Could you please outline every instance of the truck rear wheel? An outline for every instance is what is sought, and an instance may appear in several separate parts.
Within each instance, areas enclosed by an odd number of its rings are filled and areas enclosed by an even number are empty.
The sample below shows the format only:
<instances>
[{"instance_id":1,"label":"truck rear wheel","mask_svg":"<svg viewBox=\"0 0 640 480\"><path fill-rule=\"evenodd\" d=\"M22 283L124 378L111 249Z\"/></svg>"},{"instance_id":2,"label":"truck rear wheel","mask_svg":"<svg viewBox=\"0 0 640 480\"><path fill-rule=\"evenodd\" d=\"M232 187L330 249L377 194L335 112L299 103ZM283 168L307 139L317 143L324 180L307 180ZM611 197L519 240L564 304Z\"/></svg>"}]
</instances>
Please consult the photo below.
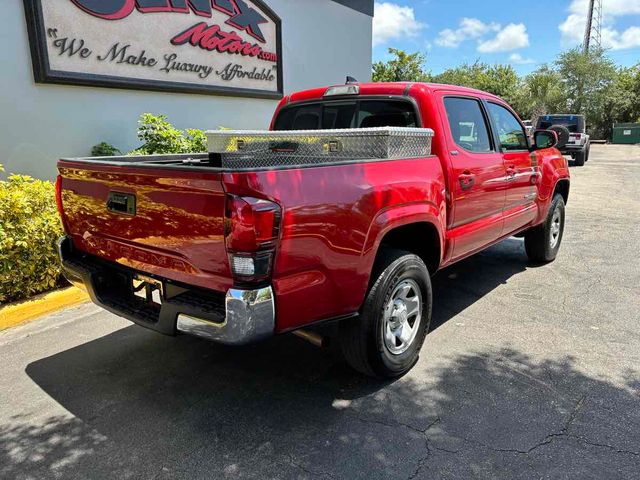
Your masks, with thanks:
<instances>
[{"instance_id":1,"label":"truck rear wheel","mask_svg":"<svg viewBox=\"0 0 640 480\"><path fill-rule=\"evenodd\" d=\"M574 164L577 166L582 166L584 165L586 160L587 152L586 148L576 153L574 159Z\"/></svg>"},{"instance_id":2,"label":"truck rear wheel","mask_svg":"<svg viewBox=\"0 0 640 480\"><path fill-rule=\"evenodd\" d=\"M344 321L340 328L340 341L344 357L355 370L370 376L385 378L394 378L405 374L416 364L431 321L432 299L432 291L429 273L423 261L417 256L403 251L389 250L381 253L374 269L372 278L374 282L367 295L359 318Z\"/></svg>"},{"instance_id":3,"label":"truck rear wheel","mask_svg":"<svg viewBox=\"0 0 640 480\"><path fill-rule=\"evenodd\" d=\"M532 261L538 263L548 263L554 261L558 253L561 243L563 235L565 220L565 204L563 198L560 194L556 194L554 197L546 219L544 223L525 232L525 248L528 258Z\"/></svg>"}]
</instances>

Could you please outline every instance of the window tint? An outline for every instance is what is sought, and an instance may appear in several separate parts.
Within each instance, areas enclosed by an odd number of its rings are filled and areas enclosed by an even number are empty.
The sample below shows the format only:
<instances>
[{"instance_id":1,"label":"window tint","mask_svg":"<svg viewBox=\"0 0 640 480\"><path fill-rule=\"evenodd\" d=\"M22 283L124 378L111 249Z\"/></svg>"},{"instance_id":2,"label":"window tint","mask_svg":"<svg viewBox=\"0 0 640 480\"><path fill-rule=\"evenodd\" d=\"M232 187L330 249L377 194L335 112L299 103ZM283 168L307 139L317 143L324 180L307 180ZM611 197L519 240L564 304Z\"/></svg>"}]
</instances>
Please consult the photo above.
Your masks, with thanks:
<instances>
[{"instance_id":1,"label":"window tint","mask_svg":"<svg viewBox=\"0 0 640 480\"><path fill-rule=\"evenodd\" d=\"M487 125L478 100L449 97L444 100L446 110L452 135L455 143L462 148L470 152L485 153L492 151Z\"/></svg>"},{"instance_id":2,"label":"window tint","mask_svg":"<svg viewBox=\"0 0 640 480\"><path fill-rule=\"evenodd\" d=\"M554 121L542 120L538 122L539 124L538 128L541 129L546 130L550 128L555 125L563 125L572 133L580 133L580 128L577 122L571 122L566 120Z\"/></svg>"},{"instance_id":3,"label":"window tint","mask_svg":"<svg viewBox=\"0 0 640 480\"><path fill-rule=\"evenodd\" d=\"M528 150L529 147L526 134L518 119L507 109L499 105L493 103L489 103L489 112L496 126L498 135L499 135L502 149L507 151L518 150Z\"/></svg>"},{"instance_id":4,"label":"window tint","mask_svg":"<svg viewBox=\"0 0 640 480\"><path fill-rule=\"evenodd\" d=\"M284 109L277 119L275 126L275 130L315 130L320 129L320 123L322 110L320 105L308 105L293 109Z\"/></svg>"},{"instance_id":5,"label":"window tint","mask_svg":"<svg viewBox=\"0 0 640 480\"><path fill-rule=\"evenodd\" d=\"M408 102L378 101L361 101L360 108L358 114L357 128L365 128L384 127L388 126L395 127L416 127L417 123L413 107Z\"/></svg>"},{"instance_id":6,"label":"window tint","mask_svg":"<svg viewBox=\"0 0 640 480\"><path fill-rule=\"evenodd\" d=\"M552 126L557 125L563 125L568 128L571 133L585 133L585 120L583 115L545 115L539 117L537 123L537 129L548 129Z\"/></svg>"},{"instance_id":7,"label":"window tint","mask_svg":"<svg viewBox=\"0 0 640 480\"><path fill-rule=\"evenodd\" d=\"M413 105L405 101L383 100L364 100L356 102L337 102L317 103L283 108L275 122L274 129L279 131L288 130L343 129L350 128L397 127L419 127Z\"/></svg>"},{"instance_id":8,"label":"window tint","mask_svg":"<svg viewBox=\"0 0 640 480\"><path fill-rule=\"evenodd\" d=\"M356 102L346 104L333 104L325 105L322 120L322 129L343 129L352 128L356 110Z\"/></svg>"}]
</instances>

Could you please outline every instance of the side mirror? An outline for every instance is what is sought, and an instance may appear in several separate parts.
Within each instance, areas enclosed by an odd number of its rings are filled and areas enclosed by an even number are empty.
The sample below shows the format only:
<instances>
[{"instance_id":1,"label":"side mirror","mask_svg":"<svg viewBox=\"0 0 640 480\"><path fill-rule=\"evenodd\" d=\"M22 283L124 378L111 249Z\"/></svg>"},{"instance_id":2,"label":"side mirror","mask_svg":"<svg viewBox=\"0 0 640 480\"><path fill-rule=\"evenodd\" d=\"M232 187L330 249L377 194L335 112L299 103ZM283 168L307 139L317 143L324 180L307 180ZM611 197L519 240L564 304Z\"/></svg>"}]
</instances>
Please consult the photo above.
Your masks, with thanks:
<instances>
[{"instance_id":1,"label":"side mirror","mask_svg":"<svg viewBox=\"0 0 640 480\"><path fill-rule=\"evenodd\" d=\"M534 149L538 150L543 149L555 147L558 143L558 136L556 132L548 130L536 130L534 133Z\"/></svg>"}]
</instances>

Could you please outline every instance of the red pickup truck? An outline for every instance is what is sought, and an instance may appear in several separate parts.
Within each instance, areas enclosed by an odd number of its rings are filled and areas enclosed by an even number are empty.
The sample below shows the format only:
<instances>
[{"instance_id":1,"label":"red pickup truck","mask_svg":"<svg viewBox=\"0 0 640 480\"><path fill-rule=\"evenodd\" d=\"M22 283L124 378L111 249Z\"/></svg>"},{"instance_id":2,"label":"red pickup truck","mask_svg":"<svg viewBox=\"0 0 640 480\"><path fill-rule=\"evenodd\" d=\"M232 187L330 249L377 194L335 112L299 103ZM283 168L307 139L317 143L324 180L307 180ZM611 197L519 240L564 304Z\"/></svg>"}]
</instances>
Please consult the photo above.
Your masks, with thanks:
<instances>
[{"instance_id":1,"label":"red pickup truck","mask_svg":"<svg viewBox=\"0 0 640 480\"><path fill-rule=\"evenodd\" d=\"M210 133L211 153L200 155L63 159L58 163L57 198L66 234L58 246L66 277L87 290L95 303L140 325L168 335L185 333L236 346L287 332L311 332L320 323L337 322L340 342L347 362L362 373L382 377L402 376L416 363L430 323L432 302L431 277L439 270L513 235L523 236L526 253L532 262L553 262L561 244L569 186L568 163L555 147L557 135L548 131L535 131L533 145L516 113L501 99L488 93L460 87L419 83L353 83L299 92L285 97L278 105L269 131Z\"/></svg>"}]
</instances>

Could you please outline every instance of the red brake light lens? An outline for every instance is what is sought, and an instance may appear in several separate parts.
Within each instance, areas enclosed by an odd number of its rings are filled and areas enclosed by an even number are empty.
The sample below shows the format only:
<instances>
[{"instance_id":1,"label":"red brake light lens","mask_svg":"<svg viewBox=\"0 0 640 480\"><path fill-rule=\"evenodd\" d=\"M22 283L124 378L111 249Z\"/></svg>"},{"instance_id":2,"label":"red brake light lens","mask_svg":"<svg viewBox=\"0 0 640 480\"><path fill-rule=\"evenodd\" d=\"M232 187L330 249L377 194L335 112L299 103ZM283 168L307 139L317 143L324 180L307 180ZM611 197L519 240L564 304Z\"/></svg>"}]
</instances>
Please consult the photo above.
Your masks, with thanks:
<instances>
[{"instance_id":1,"label":"red brake light lens","mask_svg":"<svg viewBox=\"0 0 640 480\"><path fill-rule=\"evenodd\" d=\"M277 203L251 197L241 197L233 195L228 195L226 200L225 213L225 237L231 270L235 279L242 282L259 282L268 279L271 273L276 243L279 237L282 214L281 207Z\"/></svg>"},{"instance_id":2,"label":"red brake light lens","mask_svg":"<svg viewBox=\"0 0 640 480\"><path fill-rule=\"evenodd\" d=\"M56 179L55 186L55 192L57 208L59 213L62 218L63 214L62 193L62 178L59 174Z\"/></svg>"},{"instance_id":3,"label":"red brake light lens","mask_svg":"<svg viewBox=\"0 0 640 480\"><path fill-rule=\"evenodd\" d=\"M280 206L270 201L249 197L243 197L228 195L226 200L225 225L225 235L227 248L231 251L242 252L253 252L274 246L278 238L280 230L281 212Z\"/></svg>"}]
</instances>

